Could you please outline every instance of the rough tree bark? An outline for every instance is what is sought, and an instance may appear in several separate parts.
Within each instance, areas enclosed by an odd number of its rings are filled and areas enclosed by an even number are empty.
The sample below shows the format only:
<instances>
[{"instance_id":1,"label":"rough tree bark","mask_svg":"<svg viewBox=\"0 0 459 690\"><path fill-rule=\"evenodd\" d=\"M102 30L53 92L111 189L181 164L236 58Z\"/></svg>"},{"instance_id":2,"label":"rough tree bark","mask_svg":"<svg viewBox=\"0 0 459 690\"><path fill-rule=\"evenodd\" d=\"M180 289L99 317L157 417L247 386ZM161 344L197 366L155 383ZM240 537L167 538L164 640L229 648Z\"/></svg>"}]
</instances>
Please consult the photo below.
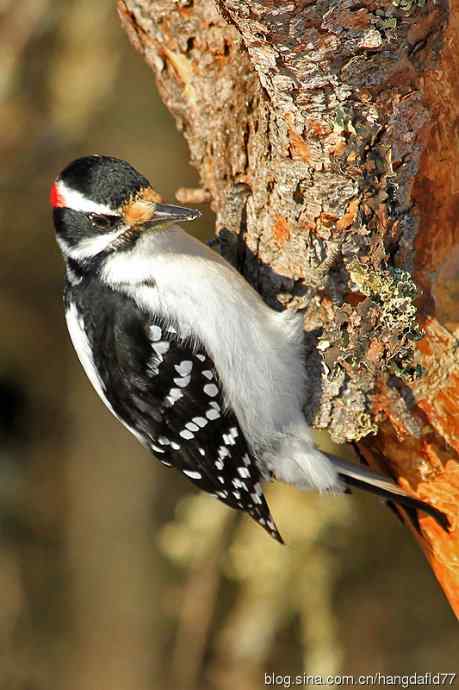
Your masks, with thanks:
<instances>
[{"instance_id":1,"label":"rough tree bark","mask_svg":"<svg viewBox=\"0 0 459 690\"><path fill-rule=\"evenodd\" d=\"M204 195L212 199L221 249L274 308L304 308L309 380L306 414L316 427L325 428L336 442L357 441L367 460L391 472L403 486L447 512L453 528L447 535L429 518L421 515L418 538L456 614L459 614L459 540L458 523L459 379L457 295L459 262L457 216L459 196L458 147L459 88L456 76L459 69L459 2L455 0L337 0L118 0L119 14L131 40L154 71L162 98L188 141L192 162L200 173Z\"/></svg>"}]
</instances>

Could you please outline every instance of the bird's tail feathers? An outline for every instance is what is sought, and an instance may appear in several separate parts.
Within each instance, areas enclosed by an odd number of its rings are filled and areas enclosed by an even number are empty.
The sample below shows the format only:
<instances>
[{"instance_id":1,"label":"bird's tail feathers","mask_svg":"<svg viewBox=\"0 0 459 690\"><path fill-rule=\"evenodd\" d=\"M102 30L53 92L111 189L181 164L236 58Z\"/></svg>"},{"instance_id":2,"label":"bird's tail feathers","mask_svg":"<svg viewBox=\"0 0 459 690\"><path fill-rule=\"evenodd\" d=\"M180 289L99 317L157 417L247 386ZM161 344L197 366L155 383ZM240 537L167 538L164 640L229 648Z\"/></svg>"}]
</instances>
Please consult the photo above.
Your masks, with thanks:
<instances>
[{"instance_id":1,"label":"bird's tail feathers","mask_svg":"<svg viewBox=\"0 0 459 690\"><path fill-rule=\"evenodd\" d=\"M429 504L408 494L399 486L389 478L375 472L366 467L356 465L331 455L327 454L337 471L339 477L348 487L355 487L373 493L403 506L412 510L419 510L433 517L436 521L444 530L448 530L450 524L448 518L443 512Z\"/></svg>"}]
</instances>

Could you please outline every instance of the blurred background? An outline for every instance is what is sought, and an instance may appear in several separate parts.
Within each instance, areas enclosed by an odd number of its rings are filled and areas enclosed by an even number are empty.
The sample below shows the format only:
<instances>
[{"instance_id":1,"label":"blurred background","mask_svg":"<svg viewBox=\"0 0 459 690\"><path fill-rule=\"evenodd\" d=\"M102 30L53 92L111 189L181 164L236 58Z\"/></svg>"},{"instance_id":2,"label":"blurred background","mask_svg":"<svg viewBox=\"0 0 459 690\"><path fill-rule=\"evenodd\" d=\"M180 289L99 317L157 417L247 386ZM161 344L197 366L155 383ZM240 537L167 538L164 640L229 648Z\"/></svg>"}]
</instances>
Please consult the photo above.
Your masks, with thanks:
<instances>
[{"instance_id":1,"label":"blurred background","mask_svg":"<svg viewBox=\"0 0 459 690\"><path fill-rule=\"evenodd\" d=\"M280 548L259 527L207 496L198 494L185 479L155 462L105 408L86 379L68 340L62 309L63 266L54 239L48 196L53 177L73 158L95 152L124 157L147 176L162 195L172 201L177 187L198 185L194 171L188 166L186 146L157 94L151 73L132 49L118 23L114 0L0 0L1 197L0 212L0 607L0 690L206 690L256 690L263 687L264 674L454 671L457 666L457 630L455 620L413 538L377 499L364 496L329 498L303 494L282 486L269 490L271 508L288 546ZM205 239L212 235L212 217L209 213L191 229Z\"/></svg>"}]
</instances>

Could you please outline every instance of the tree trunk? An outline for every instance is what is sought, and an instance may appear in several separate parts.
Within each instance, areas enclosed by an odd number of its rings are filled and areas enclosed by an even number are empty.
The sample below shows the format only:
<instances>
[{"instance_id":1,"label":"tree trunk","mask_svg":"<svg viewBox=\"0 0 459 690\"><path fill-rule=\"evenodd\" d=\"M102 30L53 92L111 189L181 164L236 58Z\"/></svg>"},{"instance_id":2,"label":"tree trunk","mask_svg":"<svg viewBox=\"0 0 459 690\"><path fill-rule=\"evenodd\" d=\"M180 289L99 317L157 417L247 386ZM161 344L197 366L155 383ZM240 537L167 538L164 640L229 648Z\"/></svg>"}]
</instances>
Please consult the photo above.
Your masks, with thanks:
<instances>
[{"instance_id":1,"label":"tree trunk","mask_svg":"<svg viewBox=\"0 0 459 690\"><path fill-rule=\"evenodd\" d=\"M447 512L453 529L446 535L431 518L420 516L420 542L456 614L459 614L459 534L456 530L459 499L459 478L456 453L459 449L459 377L457 300L459 260L456 225L459 188L458 147L459 71L459 2L442 0L331 1L213 0L118 0L119 14L131 40L155 73L160 93L188 141L192 162L200 173L203 190L215 209L221 249L274 308L304 308L309 380L306 414L315 427L327 429L335 442L357 441L368 462L389 470L404 487Z\"/></svg>"}]
</instances>

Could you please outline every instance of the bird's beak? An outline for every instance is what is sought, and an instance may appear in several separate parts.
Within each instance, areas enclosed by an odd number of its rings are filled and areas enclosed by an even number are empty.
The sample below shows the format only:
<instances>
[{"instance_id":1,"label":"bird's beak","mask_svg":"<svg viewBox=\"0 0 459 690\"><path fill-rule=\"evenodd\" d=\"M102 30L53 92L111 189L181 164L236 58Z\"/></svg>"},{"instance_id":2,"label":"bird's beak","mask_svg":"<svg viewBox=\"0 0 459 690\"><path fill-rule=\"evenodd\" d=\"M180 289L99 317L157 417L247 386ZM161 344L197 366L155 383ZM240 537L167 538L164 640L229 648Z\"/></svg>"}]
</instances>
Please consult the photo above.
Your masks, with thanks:
<instances>
[{"instance_id":1,"label":"bird's beak","mask_svg":"<svg viewBox=\"0 0 459 690\"><path fill-rule=\"evenodd\" d=\"M151 225L157 225L162 223L191 221L200 217L202 213L198 210L171 204L155 204L153 215L149 223Z\"/></svg>"},{"instance_id":2,"label":"bird's beak","mask_svg":"<svg viewBox=\"0 0 459 690\"><path fill-rule=\"evenodd\" d=\"M126 222L130 227L136 227L139 231L153 227L176 222L192 221L200 217L201 211L176 205L159 203L153 200L150 200L143 197L135 200L126 205L123 210L123 215Z\"/></svg>"}]
</instances>

